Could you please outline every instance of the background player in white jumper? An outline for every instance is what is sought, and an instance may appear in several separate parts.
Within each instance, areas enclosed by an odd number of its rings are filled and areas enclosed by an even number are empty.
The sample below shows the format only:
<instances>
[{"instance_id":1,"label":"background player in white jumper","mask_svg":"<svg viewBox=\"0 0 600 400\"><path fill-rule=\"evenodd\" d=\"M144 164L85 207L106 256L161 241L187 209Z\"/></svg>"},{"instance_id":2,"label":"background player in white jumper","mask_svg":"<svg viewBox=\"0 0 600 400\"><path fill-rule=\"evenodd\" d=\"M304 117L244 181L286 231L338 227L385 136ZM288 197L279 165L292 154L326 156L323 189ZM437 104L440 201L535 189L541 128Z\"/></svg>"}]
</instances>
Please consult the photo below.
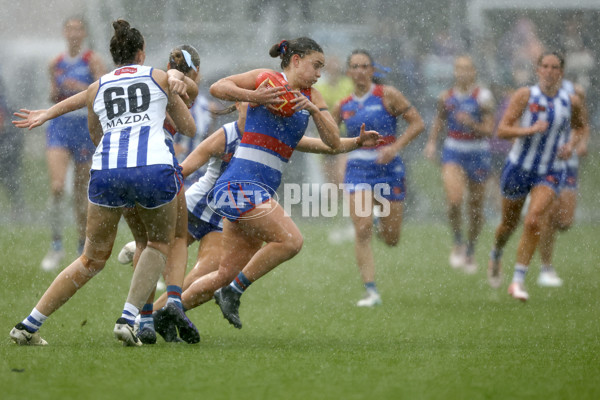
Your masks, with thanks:
<instances>
[{"instance_id":1,"label":"background player in white jumper","mask_svg":"<svg viewBox=\"0 0 600 400\"><path fill-rule=\"evenodd\" d=\"M498 137L516 139L507 159L501 178L501 189L503 197L501 222L496 230L488 268L488 279L491 286L498 288L501 284L501 258L503 249L518 224L523 206L528 195L530 200L524 223L523 232L519 241L513 279L507 292L515 299L525 301L530 297L524 287L524 282L528 267L539 241L541 231L556 196L562 171L552 169L555 158L568 159L572 152L571 143L564 140L572 128L578 136L584 125L581 102L578 97L569 95L561 86L564 68L564 58L555 52L546 52L539 58L537 66L538 84L533 86L519 88L512 97L498 128Z\"/></svg>"}]
</instances>

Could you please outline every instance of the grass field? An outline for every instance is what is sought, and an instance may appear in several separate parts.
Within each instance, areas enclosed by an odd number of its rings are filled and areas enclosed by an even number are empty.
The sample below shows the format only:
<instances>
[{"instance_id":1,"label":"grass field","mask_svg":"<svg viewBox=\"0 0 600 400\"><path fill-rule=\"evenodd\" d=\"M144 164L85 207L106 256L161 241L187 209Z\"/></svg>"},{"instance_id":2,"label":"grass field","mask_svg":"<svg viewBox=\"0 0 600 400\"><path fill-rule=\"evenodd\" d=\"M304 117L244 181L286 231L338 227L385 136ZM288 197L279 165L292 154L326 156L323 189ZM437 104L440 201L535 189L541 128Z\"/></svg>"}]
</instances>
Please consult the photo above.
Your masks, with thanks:
<instances>
[{"instance_id":1,"label":"grass field","mask_svg":"<svg viewBox=\"0 0 600 400\"><path fill-rule=\"evenodd\" d=\"M159 344L140 348L122 348L112 335L112 328L121 311L131 276L130 268L119 265L114 254L104 270L46 322L41 332L50 345L44 348L19 347L11 343L7 334L13 325L27 315L55 275L38 270L38 264L46 249L48 232L38 228L6 228L1 230L0 301L3 305L0 320L0 399L130 398L359 399L600 399L600 317L598 271L600 229L592 225L580 224L559 239L556 261L566 285L558 289L541 289L534 284L540 266L537 257L527 281L531 298L527 304L518 303L505 293L512 267L516 238L511 239L505 255L505 285L497 292L487 287L484 268L471 277L446 267L450 238L444 225L406 223L400 247L388 249L376 241L379 286L385 304L375 309L358 309L354 304L363 294L354 260L352 243L332 245L326 240L330 227L322 220L300 223L305 237L305 247L299 255L251 287L243 297L240 313L245 326L240 332L229 325L212 302L188 313L201 331L202 341L197 345ZM485 263L493 228L487 225L477 255L481 265ZM117 249L130 239L124 226L117 240ZM70 258L74 258L75 243L67 242Z\"/></svg>"}]
</instances>

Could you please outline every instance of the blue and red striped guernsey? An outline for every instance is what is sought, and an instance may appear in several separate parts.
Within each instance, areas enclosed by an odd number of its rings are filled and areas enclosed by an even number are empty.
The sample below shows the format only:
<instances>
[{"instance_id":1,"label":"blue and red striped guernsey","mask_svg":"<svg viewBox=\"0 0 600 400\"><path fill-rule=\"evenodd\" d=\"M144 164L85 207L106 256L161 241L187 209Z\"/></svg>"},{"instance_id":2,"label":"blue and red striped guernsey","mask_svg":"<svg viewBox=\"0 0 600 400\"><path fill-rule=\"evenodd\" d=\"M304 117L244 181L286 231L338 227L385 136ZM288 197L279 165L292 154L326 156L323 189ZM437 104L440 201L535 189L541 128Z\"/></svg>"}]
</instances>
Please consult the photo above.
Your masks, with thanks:
<instances>
[{"instance_id":1,"label":"blue and red striped guernsey","mask_svg":"<svg viewBox=\"0 0 600 400\"><path fill-rule=\"evenodd\" d=\"M230 182L251 181L269 187L272 192L276 191L281 182L281 173L306 130L310 116L307 110L298 111L289 117L281 117L271 113L265 106L248 107L245 129L241 142L228 167L220 178L218 182ZM309 89L301 92L309 98L311 93Z\"/></svg>"},{"instance_id":2,"label":"blue and red striped guernsey","mask_svg":"<svg viewBox=\"0 0 600 400\"><path fill-rule=\"evenodd\" d=\"M290 146L284 143L280 140L274 137L265 134L246 131L243 135L241 143L254 146L268 150L280 156L282 159L289 160L292 154L294 149Z\"/></svg>"},{"instance_id":3,"label":"blue and red striped guernsey","mask_svg":"<svg viewBox=\"0 0 600 400\"><path fill-rule=\"evenodd\" d=\"M358 137L360 134L360 126L365 123L365 130L375 130L385 138L389 136L396 137L397 118L388 112L383 102L383 86L373 84L367 94L359 98L354 95L352 95L340 102L340 114L346 127L348 137Z\"/></svg>"},{"instance_id":4,"label":"blue and red striped guernsey","mask_svg":"<svg viewBox=\"0 0 600 400\"><path fill-rule=\"evenodd\" d=\"M448 131L448 137L459 140L480 140L481 137L467 130L465 126L460 123L457 119L457 114L462 113L468 114L472 119L478 123L482 122L482 108L479 102L479 97L481 89L476 86L471 92L465 94L459 93L453 88L448 91L448 96L444 102L444 106L447 117Z\"/></svg>"}]
</instances>

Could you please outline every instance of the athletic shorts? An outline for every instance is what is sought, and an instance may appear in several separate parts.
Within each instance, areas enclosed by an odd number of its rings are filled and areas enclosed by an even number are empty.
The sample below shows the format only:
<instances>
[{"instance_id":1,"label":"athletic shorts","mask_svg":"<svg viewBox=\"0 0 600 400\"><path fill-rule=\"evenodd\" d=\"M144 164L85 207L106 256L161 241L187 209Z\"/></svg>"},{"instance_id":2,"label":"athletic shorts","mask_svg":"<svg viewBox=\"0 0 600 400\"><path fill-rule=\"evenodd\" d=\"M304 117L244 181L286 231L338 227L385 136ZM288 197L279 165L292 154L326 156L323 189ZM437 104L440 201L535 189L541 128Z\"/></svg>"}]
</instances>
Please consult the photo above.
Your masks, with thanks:
<instances>
[{"instance_id":1,"label":"athletic shorts","mask_svg":"<svg viewBox=\"0 0 600 400\"><path fill-rule=\"evenodd\" d=\"M349 160L347 163L344 184L349 185L344 189L351 193L364 190L378 190L382 198L392 201L404 201L406 192L405 179L405 170L404 165L400 157L396 157L392 162L385 164L377 164L373 161L369 160Z\"/></svg>"},{"instance_id":2,"label":"athletic shorts","mask_svg":"<svg viewBox=\"0 0 600 400\"><path fill-rule=\"evenodd\" d=\"M87 163L91 160L96 148L91 140L87 123L87 117L83 116L76 116L65 115L56 118L50 121L46 132L47 144L47 148L64 148L69 151L75 163Z\"/></svg>"},{"instance_id":3,"label":"athletic shorts","mask_svg":"<svg viewBox=\"0 0 600 400\"><path fill-rule=\"evenodd\" d=\"M567 165L567 166L563 171L561 178L560 186L560 190L577 190L578 184L578 166L571 166Z\"/></svg>"},{"instance_id":4,"label":"athletic shorts","mask_svg":"<svg viewBox=\"0 0 600 400\"><path fill-rule=\"evenodd\" d=\"M202 220L190 212L188 212L188 231L190 235L194 237L195 240L200 241L203 237L209 233L214 232L222 232L222 228L218 226Z\"/></svg>"},{"instance_id":5,"label":"athletic shorts","mask_svg":"<svg viewBox=\"0 0 600 400\"><path fill-rule=\"evenodd\" d=\"M233 222L244 219L244 215L260 206L270 200L272 196L265 186L255 182L245 181L232 182L222 181L218 181L214 188L213 201L208 205L218 214ZM264 214L259 213L252 217L257 218Z\"/></svg>"},{"instance_id":6,"label":"athletic shorts","mask_svg":"<svg viewBox=\"0 0 600 400\"><path fill-rule=\"evenodd\" d=\"M534 187L542 185L550 187L558 194L558 191L562 172L548 171L548 173L541 175L535 172L523 170L518 166L511 163L507 162L502 172L500 183L501 192L504 197L510 199L518 199L527 196Z\"/></svg>"},{"instance_id":7,"label":"athletic shorts","mask_svg":"<svg viewBox=\"0 0 600 400\"><path fill-rule=\"evenodd\" d=\"M90 202L100 206L117 208L122 207L134 207L136 204L148 209L157 208L170 202L175 198L183 186L181 178L174 166L167 165L152 165L143 167L127 168L120 168L101 170L91 170L88 196Z\"/></svg>"},{"instance_id":8,"label":"athletic shorts","mask_svg":"<svg viewBox=\"0 0 600 400\"><path fill-rule=\"evenodd\" d=\"M491 172L491 156L489 151L482 150L472 151L461 151L444 147L442 153L442 164L446 164L451 163L459 165L466 173L469 180L478 183L482 183L486 181Z\"/></svg>"}]
</instances>

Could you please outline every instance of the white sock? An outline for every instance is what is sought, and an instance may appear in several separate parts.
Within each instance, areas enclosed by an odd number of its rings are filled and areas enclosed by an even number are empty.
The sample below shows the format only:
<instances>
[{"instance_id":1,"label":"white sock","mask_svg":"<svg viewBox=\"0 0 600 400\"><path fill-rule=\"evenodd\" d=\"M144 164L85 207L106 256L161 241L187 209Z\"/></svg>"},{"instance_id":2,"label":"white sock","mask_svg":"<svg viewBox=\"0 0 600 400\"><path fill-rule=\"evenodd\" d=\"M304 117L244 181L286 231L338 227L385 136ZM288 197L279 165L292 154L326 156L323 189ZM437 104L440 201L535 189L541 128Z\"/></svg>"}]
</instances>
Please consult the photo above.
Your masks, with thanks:
<instances>
[{"instance_id":1,"label":"white sock","mask_svg":"<svg viewBox=\"0 0 600 400\"><path fill-rule=\"evenodd\" d=\"M48 317L39 312L35 307L28 317L22 321L22 324L26 326L28 331L32 332L36 332L42 325Z\"/></svg>"}]
</instances>

